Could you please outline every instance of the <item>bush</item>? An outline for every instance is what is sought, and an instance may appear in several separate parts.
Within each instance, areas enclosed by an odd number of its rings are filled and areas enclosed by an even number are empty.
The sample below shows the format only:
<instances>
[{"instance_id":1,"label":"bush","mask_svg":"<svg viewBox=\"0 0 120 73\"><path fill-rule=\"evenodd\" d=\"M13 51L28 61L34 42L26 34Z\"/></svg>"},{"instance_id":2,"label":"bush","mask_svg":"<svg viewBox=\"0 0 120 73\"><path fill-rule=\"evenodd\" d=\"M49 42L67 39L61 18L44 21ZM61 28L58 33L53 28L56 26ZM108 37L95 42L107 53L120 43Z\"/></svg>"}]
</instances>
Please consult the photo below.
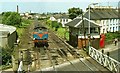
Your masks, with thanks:
<instances>
[{"instance_id":1,"label":"bush","mask_svg":"<svg viewBox=\"0 0 120 73\"><path fill-rule=\"evenodd\" d=\"M13 49L11 49L8 47L4 48L1 48L1 50L0 54L2 58L2 65L9 65L9 63L12 63L11 58L12 53Z\"/></svg>"},{"instance_id":2,"label":"bush","mask_svg":"<svg viewBox=\"0 0 120 73\"><path fill-rule=\"evenodd\" d=\"M57 21L52 21L52 26L51 24L52 28L55 27L55 31L57 31L60 26L58 22L57 24Z\"/></svg>"},{"instance_id":3,"label":"bush","mask_svg":"<svg viewBox=\"0 0 120 73\"><path fill-rule=\"evenodd\" d=\"M106 42L108 42L114 40L114 38L120 38L120 32L113 32L115 33L110 32L105 34L106 38Z\"/></svg>"}]
</instances>

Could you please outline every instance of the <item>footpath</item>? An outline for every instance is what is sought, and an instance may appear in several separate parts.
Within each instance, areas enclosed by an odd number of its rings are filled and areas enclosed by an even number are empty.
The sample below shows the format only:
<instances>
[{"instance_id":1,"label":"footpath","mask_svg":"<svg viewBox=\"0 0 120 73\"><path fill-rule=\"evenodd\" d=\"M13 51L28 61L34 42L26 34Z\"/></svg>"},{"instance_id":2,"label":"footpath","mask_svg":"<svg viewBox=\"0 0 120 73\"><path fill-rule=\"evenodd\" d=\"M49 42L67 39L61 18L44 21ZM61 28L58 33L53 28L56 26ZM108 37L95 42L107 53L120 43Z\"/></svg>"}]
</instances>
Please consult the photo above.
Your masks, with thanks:
<instances>
[{"instance_id":1,"label":"footpath","mask_svg":"<svg viewBox=\"0 0 120 73\"><path fill-rule=\"evenodd\" d=\"M104 53L109 52L110 52L120 49L120 40L115 47L115 44L114 43L107 45L105 45L105 47L100 49L100 51L104 50Z\"/></svg>"}]
</instances>

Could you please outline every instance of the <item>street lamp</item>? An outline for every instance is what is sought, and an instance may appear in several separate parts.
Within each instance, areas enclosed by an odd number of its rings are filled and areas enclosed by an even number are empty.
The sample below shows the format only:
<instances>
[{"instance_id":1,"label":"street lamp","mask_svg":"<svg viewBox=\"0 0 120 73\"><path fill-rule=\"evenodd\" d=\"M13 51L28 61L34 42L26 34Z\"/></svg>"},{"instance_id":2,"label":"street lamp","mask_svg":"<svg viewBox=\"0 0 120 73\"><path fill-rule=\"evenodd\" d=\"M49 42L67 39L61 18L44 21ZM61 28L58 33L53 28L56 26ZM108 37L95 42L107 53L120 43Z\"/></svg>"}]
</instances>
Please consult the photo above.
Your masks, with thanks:
<instances>
[{"instance_id":1,"label":"street lamp","mask_svg":"<svg viewBox=\"0 0 120 73\"><path fill-rule=\"evenodd\" d=\"M88 43L89 47L90 49L90 37L91 39L90 32L90 7L91 5L95 5L99 3L92 3L88 5L89 11L89 19L88 24L89 22L89 29L88 27L89 31L88 29L89 36L88 34L89 44Z\"/></svg>"},{"instance_id":2,"label":"street lamp","mask_svg":"<svg viewBox=\"0 0 120 73\"><path fill-rule=\"evenodd\" d=\"M90 7L91 5L95 5L99 3L92 3L88 5L89 9L89 21L90 19ZM88 32L90 35L90 20L89 23L89 28Z\"/></svg>"}]
</instances>

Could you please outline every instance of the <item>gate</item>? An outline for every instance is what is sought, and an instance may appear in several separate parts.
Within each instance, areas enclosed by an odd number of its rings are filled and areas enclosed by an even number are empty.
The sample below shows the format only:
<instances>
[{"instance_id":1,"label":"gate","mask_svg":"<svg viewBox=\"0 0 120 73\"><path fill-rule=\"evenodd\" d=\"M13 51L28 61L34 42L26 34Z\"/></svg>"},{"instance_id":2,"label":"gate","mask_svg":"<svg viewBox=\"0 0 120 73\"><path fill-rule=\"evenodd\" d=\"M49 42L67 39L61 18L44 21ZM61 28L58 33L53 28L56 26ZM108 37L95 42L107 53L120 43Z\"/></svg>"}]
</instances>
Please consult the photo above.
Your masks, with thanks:
<instances>
[{"instance_id":1,"label":"gate","mask_svg":"<svg viewBox=\"0 0 120 73\"><path fill-rule=\"evenodd\" d=\"M106 55L92 47L90 47L89 50L89 55L101 65L110 70L111 72L116 73L120 73L120 62L119 62L112 58Z\"/></svg>"}]
</instances>

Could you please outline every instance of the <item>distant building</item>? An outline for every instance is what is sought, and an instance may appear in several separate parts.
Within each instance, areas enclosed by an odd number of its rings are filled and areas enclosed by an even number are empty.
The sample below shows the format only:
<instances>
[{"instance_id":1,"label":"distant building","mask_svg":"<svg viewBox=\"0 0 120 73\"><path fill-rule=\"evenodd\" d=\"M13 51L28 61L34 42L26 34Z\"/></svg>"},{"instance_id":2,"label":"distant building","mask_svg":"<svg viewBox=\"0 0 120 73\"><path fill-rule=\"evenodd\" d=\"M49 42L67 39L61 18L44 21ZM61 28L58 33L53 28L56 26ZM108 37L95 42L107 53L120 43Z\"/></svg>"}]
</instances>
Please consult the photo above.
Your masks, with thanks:
<instances>
[{"instance_id":1,"label":"distant building","mask_svg":"<svg viewBox=\"0 0 120 73\"><path fill-rule=\"evenodd\" d=\"M90 20L92 20L99 24L100 24L101 28L100 31L101 35L102 33L113 32L120 31L120 22L119 24L120 17L118 17L118 10L114 8L109 6L110 7L98 7L100 6L93 8L89 9L91 10L90 13ZM89 13L88 9L87 11L84 15L84 17L88 18Z\"/></svg>"},{"instance_id":2,"label":"distant building","mask_svg":"<svg viewBox=\"0 0 120 73\"><path fill-rule=\"evenodd\" d=\"M57 21L57 22L62 24L62 27L65 27L65 24L73 20L69 18L68 15L64 14L57 14L50 17L51 22L52 21Z\"/></svg>"},{"instance_id":3,"label":"distant building","mask_svg":"<svg viewBox=\"0 0 120 73\"><path fill-rule=\"evenodd\" d=\"M20 13L20 15L22 18L29 19L33 19L33 17L32 13L25 12L27 13Z\"/></svg>"},{"instance_id":4,"label":"distant building","mask_svg":"<svg viewBox=\"0 0 120 73\"><path fill-rule=\"evenodd\" d=\"M48 19L52 21L57 21L55 17L53 16L52 16Z\"/></svg>"},{"instance_id":5,"label":"distant building","mask_svg":"<svg viewBox=\"0 0 120 73\"><path fill-rule=\"evenodd\" d=\"M2 24L0 24L0 47L4 47L5 48L7 46L11 48L13 47L15 42L16 42L17 37L16 34L17 36L16 27L6 25Z\"/></svg>"}]
</instances>

